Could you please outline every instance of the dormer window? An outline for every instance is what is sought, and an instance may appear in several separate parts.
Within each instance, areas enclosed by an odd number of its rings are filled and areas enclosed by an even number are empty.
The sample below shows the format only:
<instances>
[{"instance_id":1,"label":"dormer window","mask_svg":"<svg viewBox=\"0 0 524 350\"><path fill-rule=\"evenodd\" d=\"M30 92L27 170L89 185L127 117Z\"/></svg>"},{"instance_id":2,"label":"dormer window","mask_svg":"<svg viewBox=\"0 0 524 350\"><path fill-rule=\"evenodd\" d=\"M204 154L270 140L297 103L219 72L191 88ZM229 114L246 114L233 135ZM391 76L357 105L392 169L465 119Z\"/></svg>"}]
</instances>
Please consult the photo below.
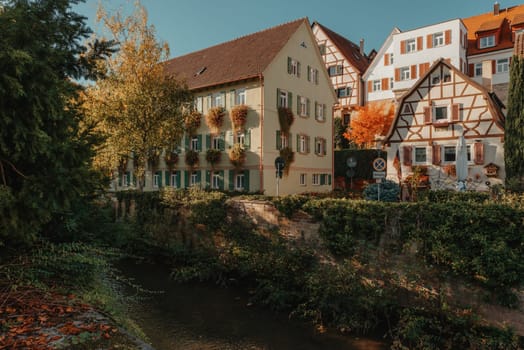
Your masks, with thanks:
<instances>
[{"instance_id":1,"label":"dormer window","mask_svg":"<svg viewBox=\"0 0 524 350\"><path fill-rule=\"evenodd\" d=\"M495 35L492 35L488 36L482 37L478 39L479 47L481 49L487 48L495 46Z\"/></svg>"}]
</instances>

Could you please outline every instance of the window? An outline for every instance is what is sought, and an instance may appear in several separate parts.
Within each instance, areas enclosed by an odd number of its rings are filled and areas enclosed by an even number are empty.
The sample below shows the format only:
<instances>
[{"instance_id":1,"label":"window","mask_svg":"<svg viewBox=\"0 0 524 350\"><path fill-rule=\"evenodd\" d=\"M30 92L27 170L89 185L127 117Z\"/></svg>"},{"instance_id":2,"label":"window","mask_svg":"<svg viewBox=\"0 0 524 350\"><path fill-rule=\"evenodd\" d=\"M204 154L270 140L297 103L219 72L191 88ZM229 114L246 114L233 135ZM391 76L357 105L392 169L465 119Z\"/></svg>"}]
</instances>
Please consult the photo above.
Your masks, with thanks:
<instances>
[{"instance_id":1,"label":"window","mask_svg":"<svg viewBox=\"0 0 524 350\"><path fill-rule=\"evenodd\" d=\"M435 106L434 109L434 119L436 122L441 121L447 121L448 119L448 107L446 106Z\"/></svg>"},{"instance_id":2,"label":"window","mask_svg":"<svg viewBox=\"0 0 524 350\"><path fill-rule=\"evenodd\" d=\"M234 140L236 144L239 144L244 145L245 143L245 133L242 131L240 132L235 133L235 140Z\"/></svg>"},{"instance_id":3,"label":"window","mask_svg":"<svg viewBox=\"0 0 524 350\"><path fill-rule=\"evenodd\" d=\"M298 77L300 77L300 63L298 60L288 57L288 74Z\"/></svg>"},{"instance_id":4,"label":"window","mask_svg":"<svg viewBox=\"0 0 524 350\"><path fill-rule=\"evenodd\" d=\"M312 174L312 185L318 185L316 186L320 185L320 174Z\"/></svg>"},{"instance_id":5,"label":"window","mask_svg":"<svg viewBox=\"0 0 524 350\"><path fill-rule=\"evenodd\" d=\"M391 91L394 87L394 78L390 78L390 82L389 84Z\"/></svg>"},{"instance_id":6,"label":"window","mask_svg":"<svg viewBox=\"0 0 524 350\"><path fill-rule=\"evenodd\" d=\"M349 114L344 114L343 117L343 124L345 125L349 125L351 120L351 115Z\"/></svg>"},{"instance_id":7,"label":"window","mask_svg":"<svg viewBox=\"0 0 524 350\"><path fill-rule=\"evenodd\" d=\"M156 173L154 174L153 175L153 186L154 188L158 188L160 185L160 174Z\"/></svg>"},{"instance_id":8,"label":"window","mask_svg":"<svg viewBox=\"0 0 524 350\"><path fill-rule=\"evenodd\" d=\"M446 82L450 82L451 80L451 74L447 73L449 74L444 74L443 81Z\"/></svg>"},{"instance_id":9,"label":"window","mask_svg":"<svg viewBox=\"0 0 524 350\"><path fill-rule=\"evenodd\" d=\"M245 178L244 174L237 174L235 178L235 190L244 190Z\"/></svg>"},{"instance_id":10,"label":"window","mask_svg":"<svg viewBox=\"0 0 524 350\"><path fill-rule=\"evenodd\" d=\"M444 162L450 163L451 162L455 162L456 160L456 147L454 146L445 146L444 149Z\"/></svg>"},{"instance_id":11,"label":"window","mask_svg":"<svg viewBox=\"0 0 524 350\"><path fill-rule=\"evenodd\" d=\"M336 94L338 98L349 97L350 97L352 93L352 89L350 87L346 87L344 88L340 88L336 89Z\"/></svg>"},{"instance_id":12,"label":"window","mask_svg":"<svg viewBox=\"0 0 524 350\"><path fill-rule=\"evenodd\" d=\"M195 107L198 112L203 113L203 97L200 96L195 99Z\"/></svg>"},{"instance_id":13,"label":"window","mask_svg":"<svg viewBox=\"0 0 524 350\"><path fill-rule=\"evenodd\" d=\"M284 90L279 90L279 97L278 99L279 103L278 107L287 107L288 105L288 92Z\"/></svg>"},{"instance_id":14,"label":"window","mask_svg":"<svg viewBox=\"0 0 524 350\"><path fill-rule=\"evenodd\" d=\"M297 151L300 153L308 153L309 151L308 143L309 139L309 137L305 135L300 135L298 136L298 140Z\"/></svg>"},{"instance_id":15,"label":"window","mask_svg":"<svg viewBox=\"0 0 524 350\"><path fill-rule=\"evenodd\" d=\"M343 74L343 66L341 65L335 65L333 66L329 66L328 68L328 72L329 76L334 76Z\"/></svg>"},{"instance_id":16,"label":"window","mask_svg":"<svg viewBox=\"0 0 524 350\"><path fill-rule=\"evenodd\" d=\"M400 79L401 81L405 80L409 80L411 79L410 74L410 67L401 67L400 70Z\"/></svg>"},{"instance_id":17,"label":"window","mask_svg":"<svg viewBox=\"0 0 524 350\"><path fill-rule=\"evenodd\" d=\"M216 149L217 150L221 149L221 136L217 135L211 135L211 145L210 145L212 149Z\"/></svg>"},{"instance_id":18,"label":"window","mask_svg":"<svg viewBox=\"0 0 524 350\"><path fill-rule=\"evenodd\" d=\"M179 187L179 183L177 173L171 173L170 180L170 185L173 187Z\"/></svg>"},{"instance_id":19,"label":"window","mask_svg":"<svg viewBox=\"0 0 524 350\"><path fill-rule=\"evenodd\" d=\"M308 66L308 81L312 81L313 82L316 84L318 84L318 69Z\"/></svg>"},{"instance_id":20,"label":"window","mask_svg":"<svg viewBox=\"0 0 524 350\"><path fill-rule=\"evenodd\" d=\"M213 94L212 99L212 107L225 107L225 99L224 97L225 93L221 92L222 93L217 93Z\"/></svg>"},{"instance_id":21,"label":"window","mask_svg":"<svg viewBox=\"0 0 524 350\"><path fill-rule=\"evenodd\" d=\"M414 162L420 164L425 164L427 160L426 147L415 147L414 157L415 156Z\"/></svg>"},{"instance_id":22,"label":"window","mask_svg":"<svg viewBox=\"0 0 524 350\"><path fill-rule=\"evenodd\" d=\"M414 39L410 39L406 40L406 52L408 53L415 52L416 50L416 40Z\"/></svg>"},{"instance_id":23,"label":"window","mask_svg":"<svg viewBox=\"0 0 524 350\"><path fill-rule=\"evenodd\" d=\"M440 82L440 74L438 75L436 75L432 77L432 84L435 85L439 84Z\"/></svg>"},{"instance_id":24,"label":"window","mask_svg":"<svg viewBox=\"0 0 524 350\"><path fill-rule=\"evenodd\" d=\"M326 155L326 141L325 139L320 137L316 137L315 140L315 154L318 155Z\"/></svg>"},{"instance_id":25,"label":"window","mask_svg":"<svg viewBox=\"0 0 524 350\"><path fill-rule=\"evenodd\" d=\"M481 49L495 46L495 35L490 35L492 36L488 36L479 38L479 48Z\"/></svg>"},{"instance_id":26,"label":"window","mask_svg":"<svg viewBox=\"0 0 524 350\"><path fill-rule=\"evenodd\" d=\"M474 75L477 76L482 76L482 62L478 63L475 63L474 68Z\"/></svg>"},{"instance_id":27,"label":"window","mask_svg":"<svg viewBox=\"0 0 524 350\"><path fill-rule=\"evenodd\" d=\"M381 89L381 80L373 80L372 91L380 91Z\"/></svg>"},{"instance_id":28,"label":"window","mask_svg":"<svg viewBox=\"0 0 524 350\"><path fill-rule=\"evenodd\" d=\"M122 185L122 187L128 187L130 185L128 180L128 176L129 172L127 172L122 175L122 181L121 179Z\"/></svg>"},{"instance_id":29,"label":"window","mask_svg":"<svg viewBox=\"0 0 524 350\"><path fill-rule=\"evenodd\" d=\"M197 136L191 138L190 149L196 151L200 150L199 149L199 140Z\"/></svg>"},{"instance_id":30,"label":"window","mask_svg":"<svg viewBox=\"0 0 524 350\"><path fill-rule=\"evenodd\" d=\"M236 105L246 104L246 90L244 89L237 89L235 93L235 101Z\"/></svg>"},{"instance_id":31,"label":"window","mask_svg":"<svg viewBox=\"0 0 524 350\"><path fill-rule=\"evenodd\" d=\"M505 58L503 59L498 59L496 63L496 73L504 73L509 71L509 58Z\"/></svg>"},{"instance_id":32,"label":"window","mask_svg":"<svg viewBox=\"0 0 524 350\"><path fill-rule=\"evenodd\" d=\"M437 33L433 34L433 39L432 41L433 47L436 47L444 45L444 33L442 32Z\"/></svg>"},{"instance_id":33,"label":"window","mask_svg":"<svg viewBox=\"0 0 524 350\"><path fill-rule=\"evenodd\" d=\"M307 116L307 98L302 96L299 99L299 108L298 112L300 116Z\"/></svg>"},{"instance_id":34,"label":"window","mask_svg":"<svg viewBox=\"0 0 524 350\"><path fill-rule=\"evenodd\" d=\"M301 173L300 176L299 181L299 185L302 186L306 186L307 183L306 178L307 180L307 175L305 173Z\"/></svg>"},{"instance_id":35,"label":"window","mask_svg":"<svg viewBox=\"0 0 524 350\"><path fill-rule=\"evenodd\" d=\"M391 53L389 55L389 63L391 66L394 62L394 55L395 54Z\"/></svg>"},{"instance_id":36,"label":"window","mask_svg":"<svg viewBox=\"0 0 524 350\"><path fill-rule=\"evenodd\" d=\"M321 55L325 55L326 53L326 46L325 44L321 44L317 47L319 47L319 50Z\"/></svg>"},{"instance_id":37,"label":"window","mask_svg":"<svg viewBox=\"0 0 524 350\"><path fill-rule=\"evenodd\" d=\"M289 139L288 135L283 134L280 130L277 130L277 150L283 149L284 148L289 147Z\"/></svg>"},{"instance_id":38,"label":"window","mask_svg":"<svg viewBox=\"0 0 524 350\"><path fill-rule=\"evenodd\" d=\"M188 185L193 186L194 186L198 184L198 173L195 171L191 173L190 180L190 184Z\"/></svg>"},{"instance_id":39,"label":"window","mask_svg":"<svg viewBox=\"0 0 524 350\"><path fill-rule=\"evenodd\" d=\"M219 189L220 187L220 174L215 172L214 172L211 177L211 188L214 189Z\"/></svg>"},{"instance_id":40,"label":"window","mask_svg":"<svg viewBox=\"0 0 524 350\"><path fill-rule=\"evenodd\" d=\"M316 120L320 121L324 121L325 113L325 104L316 103L315 106L315 116Z\"/></svg>"}]
</instances>

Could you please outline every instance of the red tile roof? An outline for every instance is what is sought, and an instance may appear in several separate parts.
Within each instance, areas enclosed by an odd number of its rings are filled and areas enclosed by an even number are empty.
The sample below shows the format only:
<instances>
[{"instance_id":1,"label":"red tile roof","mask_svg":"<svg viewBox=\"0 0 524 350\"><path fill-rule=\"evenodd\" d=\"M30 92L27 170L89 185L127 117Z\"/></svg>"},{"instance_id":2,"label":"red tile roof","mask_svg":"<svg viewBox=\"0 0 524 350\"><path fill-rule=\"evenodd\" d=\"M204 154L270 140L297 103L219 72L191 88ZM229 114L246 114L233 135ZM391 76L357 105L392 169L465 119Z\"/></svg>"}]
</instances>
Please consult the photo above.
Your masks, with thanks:
<instances>
[{"instance_id":1,"label":"red tile roof","mask_svg":"<svg viewBox=\"0 0 524 350\"><path fill-rule=\"evenodd\" d=\"M303 18L264 30L198 51L174 58L165 62L166 71L185 81L191 90L258 77L273 60L301 24L309 25L308 18Z\"/></svg>"},{"instance_id":2,"label":"red tile roof","mask_svg":"<svg viewBox=\"0 0 524 350\"><path fill-rule=\"evenodd\" d=\"M355 69L355 70L361 74L363 74L371 62L367 56L360 53L360 46L355 44L349 40L335 32L317 22L315 22L324 32L326 35L340 51L344 57L348 60Z\"/></svg>"},{"instance_id":3,"label":"red tile roof","mask_svg":"<svg viewBox=\"0 0 524 350\"><path fill-rule=\"evenodd\" d=\"M505 9L500 9L499 14L495 15L493 11L486 13L466 18L462 20L468 30L468 55L474 55L482 53L496 51L511 48L513 47L511 26L522 22L522 17L524 14L524 5L516 5L518 6L509 7ZM500 29L500 35L498 36L496 46L479 50L477 44L478 33Z\"/></svg>"}]
</instances>

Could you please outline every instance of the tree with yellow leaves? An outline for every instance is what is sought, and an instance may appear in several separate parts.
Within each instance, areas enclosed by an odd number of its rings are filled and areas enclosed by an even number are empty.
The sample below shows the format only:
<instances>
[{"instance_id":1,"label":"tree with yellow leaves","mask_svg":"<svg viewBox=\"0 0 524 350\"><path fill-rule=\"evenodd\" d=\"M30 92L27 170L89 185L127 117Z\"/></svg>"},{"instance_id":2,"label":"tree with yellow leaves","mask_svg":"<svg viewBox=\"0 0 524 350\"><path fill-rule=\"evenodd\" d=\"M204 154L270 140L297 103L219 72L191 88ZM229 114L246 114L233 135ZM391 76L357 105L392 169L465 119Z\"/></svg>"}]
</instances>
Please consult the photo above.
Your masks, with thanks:
<instances>
[{"instance_id":1,"label":"tree with yellow leaves","mask_svg":"<svg viewBox=\"0 0 524 350\"><path fill-rule=\"evenodd\" d=\"M127 158L132 157L139 188L143 187L145 176L145 170L157 161L163 150L171 150L179 143L184 131L184 116L191 107L192 96L187 87L173 77L166 74L162 64L169 56L169 49L166 43L157 43L154 26L148 25L147 12L138 0L133 13L126 17L119 13L111 15L101 5L97 13L98 21L102 23L111 37L119 46L119 51L104 62L100 70L106 73L106 78L98 81L87 89L84 98L84 107L87 114L98 126L99 131L105 135L105 141L102 147L98 149L96 165L108 172L118 168L118 164L127 164Z\"/></svg>"},{"instance_id":2,"label":"tree with yellow leaves","mask_svg":"<svg viewBox=\"0 0 524 350\"><path fill-rule=\"evenodd\" d=\"M393 120L395 109L393 103L378 102L376 103L369 103L362 107L358 108L356 117L351 119L350 125L344 134L344 137L358 146L362 148L369 148L373 146L377 135L385 136L391 126Z\"/></svg>"}]
</instances>

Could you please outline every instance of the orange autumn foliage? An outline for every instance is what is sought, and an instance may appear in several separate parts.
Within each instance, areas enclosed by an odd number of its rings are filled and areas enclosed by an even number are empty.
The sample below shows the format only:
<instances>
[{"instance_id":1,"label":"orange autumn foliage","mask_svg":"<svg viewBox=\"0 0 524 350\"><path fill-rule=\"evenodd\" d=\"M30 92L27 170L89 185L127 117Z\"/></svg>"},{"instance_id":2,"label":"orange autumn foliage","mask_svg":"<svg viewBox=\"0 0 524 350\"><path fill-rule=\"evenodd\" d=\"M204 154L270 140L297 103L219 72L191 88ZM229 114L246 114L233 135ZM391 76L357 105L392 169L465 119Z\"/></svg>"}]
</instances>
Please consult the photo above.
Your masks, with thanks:
<instances>
[{"instance_id":1,"label":"orange autumn foliage","mask_svg":"<svg viewBox=\"0 0 524 350\"><path fill-rule=\"evenodd\" d=\"M395 108L392 103L380 102L382 103L370 103L362 107L358 108L356 117L352 118L349 126L343 136L360 147L372 147L375 141L376 135L385 136L392 124L394 116Z\"/></svg>"}]
</instances>

